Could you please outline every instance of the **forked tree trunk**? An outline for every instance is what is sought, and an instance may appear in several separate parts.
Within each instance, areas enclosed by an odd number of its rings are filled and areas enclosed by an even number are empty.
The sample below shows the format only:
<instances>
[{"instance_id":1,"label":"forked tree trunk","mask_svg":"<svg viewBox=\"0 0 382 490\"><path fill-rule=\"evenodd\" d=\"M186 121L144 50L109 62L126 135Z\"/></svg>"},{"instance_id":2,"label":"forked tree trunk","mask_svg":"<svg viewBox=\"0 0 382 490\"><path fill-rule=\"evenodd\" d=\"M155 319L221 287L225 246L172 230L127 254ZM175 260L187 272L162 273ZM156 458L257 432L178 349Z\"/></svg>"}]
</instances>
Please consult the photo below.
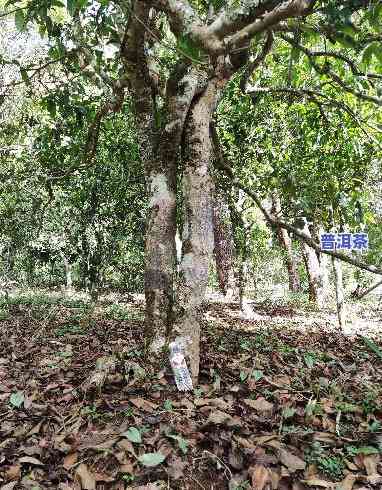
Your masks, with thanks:
<instances>
[{"instance_id":1,"label":"forked tree trunk","mask_svg":"<svg viewBox=\"0 0 382 490\"><path fill-rule=\"evenodd\" d=\"M341 261L332 257L332 261L335 283L336 307L339 326L342 331L345 326L346 320L346 316L344 298L343 276L342 269L342 265Z\"/></svg>"},{"instance_id":2,"label":"forked tree trunk","mask_svg":"<svg viewBox=\"0 0 382 490\"><path fill-rule=\"evenodd\" d=\"M219 192L215 192L213 211L214 252L217 277L220 291L229 299L237 300L239 295L234 275L234 248L232 227L228 205L224 202L224 198Z\"/></svg>"},{"instance_id":3,"label":"forked tree trunk","mask_svg":"<svg viewBox=\"0 0 382 490\"><path fill-rule=\"evenodd\" d=\"M298 273L296 261L293 253L292 242L287 230L281 227L277 227L277 236L279 243L285 254L285 263L288 271L289 289L292 292L296 292L300 290L300 281ZM276 194L272 194L272 213L282 220L282 214L281 203L279 198Z\"/></svg>"},{"instance_id":4,"label":"forked tree trunk","mask_svg":"<svg viewBox=\"0 0 382 490\"><path fill-rule=\"evenodd\" d=\"M302 253L307 272L309 287L309 297L310 301L314 302L321 308L324 302L323 293L323 289L320 265L317 255L314 249L304 242L301 242ZM302 230L306 235L311 236L310 231L306 222Z\"/></svg>"},{"instance_id":5,"label":"forked tree trunk","mask_svg":"<svg viewBox=\"0 0 382 490\"><path fill-rule=\"evenodd\" d=\"M213 238L212 213L213 201L213 184L209 170L212 148L209 132L209 123L216 104L217 88L217 81L213 79L208 82L207 87L201 95L195 98L191 107L186 121L184 142L185 148L183 182L184 216L182 259L180 265L177 304L177 314L172 335L186 339L192 379L196 382L199 372L200 328L202 303L204 298L208 280L209 263L213 252Z\"/></svg>"}]
</instances>

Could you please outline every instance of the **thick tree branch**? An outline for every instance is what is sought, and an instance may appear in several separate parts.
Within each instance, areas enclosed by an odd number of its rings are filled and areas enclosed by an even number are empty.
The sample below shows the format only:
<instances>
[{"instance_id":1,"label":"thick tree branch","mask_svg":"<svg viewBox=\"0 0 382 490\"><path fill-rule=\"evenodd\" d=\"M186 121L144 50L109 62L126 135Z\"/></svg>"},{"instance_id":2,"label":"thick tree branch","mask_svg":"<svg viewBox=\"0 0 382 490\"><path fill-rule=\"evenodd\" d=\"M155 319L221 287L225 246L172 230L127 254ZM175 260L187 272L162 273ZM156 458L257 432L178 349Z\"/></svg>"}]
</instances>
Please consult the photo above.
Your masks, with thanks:
<instances>
[{"instance_id":1,"label":"thick tree branch","mask_svg":"<svg viewBox=\"0 0 382 490\"><path fill-rule=\"evenodd\" d=\"M263 32L285 19L303 16L310 12L312 3L308 0L292 0L280 1L270 0L260 3L254 2L255 6L251 7L251 4L234 9L230 8L225 9L211 25L206 25L186 0L147 0L148 3L157 9L166 13L175 36L188 36L209 54L215 56L241 48L248 43L255 34ZM227 38L231 34L233 36Z\"/></svg>"},{"instance_id":2,"label":"thick tree branch","mask_svg":"<svg viewBox=\"0 0 382 490\"><path fill-rule=\"evenodd\" d=\"M310 2L307 0L289 0L282 3L253 22L240 30L230 37L226 43L229 50L232 50L240 46L245 42L250 40L255 34L265 31L285 19L302 16L308 12L310 7Z\"/></svg>"},{"instance_id":3,"label":"thick tree branch","mask_svg":"<svg viewBox=\"0 0 382 490\"><path fill-rule=\"evenodd\" d=\"M234 33L234 32L242 29L273 9L280 5L281 1L279 0L268 0L260 3L256 2L252 2L246 9L236 9L228 7L222 11L209 27L209 32L221 39Z\"/></svg>"},{"instance_id":4,"label":"thick tree branch","mask_svg":"<svg viewBox=\"0 0 382 490\"><path fill-rule=\"evenodd\" d=\"M176 37L185 36L189 36L195 43L199 45L207 52L211 54L216 54L220 53L224 50L224 46L220 39L216 36L200 18L196 12L186 0L148 0L147 2L157 9L166 13L172 30Z\"/></svg>"}]
</instances>

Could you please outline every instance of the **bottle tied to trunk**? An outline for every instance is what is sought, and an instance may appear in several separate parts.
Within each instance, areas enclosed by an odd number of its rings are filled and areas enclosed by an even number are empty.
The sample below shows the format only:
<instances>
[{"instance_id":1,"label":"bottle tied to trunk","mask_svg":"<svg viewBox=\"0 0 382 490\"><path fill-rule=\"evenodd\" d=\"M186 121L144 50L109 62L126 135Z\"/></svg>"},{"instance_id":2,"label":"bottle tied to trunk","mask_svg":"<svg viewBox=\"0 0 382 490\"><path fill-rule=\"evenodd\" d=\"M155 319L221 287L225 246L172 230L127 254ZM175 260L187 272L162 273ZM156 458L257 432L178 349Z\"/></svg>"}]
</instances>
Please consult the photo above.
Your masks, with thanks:
<instances>
[{"instance_id":1,"label":"bottle tied to trunk","mask_svg":"<svg viewBox=\"0 0 382 490\"><path fill-rule=\"evenodd\" d=\"M169 344L170 352L170 361L172 369L174 374L176 385L179 391L190 391L193 389L193 385L191 377L185 360L184 353L184 348L182 344L179 340L175 340Z\"/></svg>"}]
</instances>

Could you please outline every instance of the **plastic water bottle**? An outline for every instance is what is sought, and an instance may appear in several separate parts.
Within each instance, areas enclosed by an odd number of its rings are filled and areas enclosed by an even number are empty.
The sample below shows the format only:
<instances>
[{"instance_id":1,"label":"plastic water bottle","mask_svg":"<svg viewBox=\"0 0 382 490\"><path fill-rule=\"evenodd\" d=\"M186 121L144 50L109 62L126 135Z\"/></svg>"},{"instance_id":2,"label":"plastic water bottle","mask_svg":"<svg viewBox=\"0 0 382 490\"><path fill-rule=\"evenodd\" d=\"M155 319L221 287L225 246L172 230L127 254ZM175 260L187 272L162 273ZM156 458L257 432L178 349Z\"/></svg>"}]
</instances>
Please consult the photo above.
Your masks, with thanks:
<instances>
[{"instance_id":1,"label":"plastic water bottle","mask_svg":"<svg viewBox=\"0 0 382 490\"><path fill-rule=\"evenodd\" d=\"M193 386L191 377L185 360L183 347L179 341L174 341L169 344L170 351L170 355L169 357L172 369L174 374L176 385L179 391L188 391L193 390Z\"/></svg>"}]
</instances>

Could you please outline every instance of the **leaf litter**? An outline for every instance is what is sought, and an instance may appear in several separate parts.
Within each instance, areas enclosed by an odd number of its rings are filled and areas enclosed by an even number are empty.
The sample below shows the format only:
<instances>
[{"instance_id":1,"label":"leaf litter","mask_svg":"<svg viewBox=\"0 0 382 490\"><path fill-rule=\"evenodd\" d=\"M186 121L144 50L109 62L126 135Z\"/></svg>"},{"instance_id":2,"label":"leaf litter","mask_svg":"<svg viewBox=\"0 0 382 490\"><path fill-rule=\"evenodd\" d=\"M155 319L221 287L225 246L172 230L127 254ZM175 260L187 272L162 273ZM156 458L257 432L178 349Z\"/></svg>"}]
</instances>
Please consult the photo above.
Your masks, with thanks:
<instances>
[{"instance_id":1,"label":"leaf litter","mask_svg":"<svg viewBox=\"0 0 382 490\"><path fill-rule=\"evenodd\" d=\"M157 489L302 490L326 488L336 490L382 489L382 416L380 340L366 341L364 337L344 336L322 323L303 330L290 326L241 319L236 305L214 303L208 307L203 333L200 383L192 393L184 395L176 390L169 365L156 365L145 355L141 312L135 303L130 306L140 314L125 320L110 318L99 309L97 317L75 336L67 325L73 312L69 306L55 306L63 313L46 322L33 318L33 305L19 305L17 313L0 322L0 490L39 489L80 490ZM113 369L102 374L102 389L89 389L88 381L93 378L100 358ZM284 318L292 318L298 312L283 310Z\"/></svg>"}]
</instances>

